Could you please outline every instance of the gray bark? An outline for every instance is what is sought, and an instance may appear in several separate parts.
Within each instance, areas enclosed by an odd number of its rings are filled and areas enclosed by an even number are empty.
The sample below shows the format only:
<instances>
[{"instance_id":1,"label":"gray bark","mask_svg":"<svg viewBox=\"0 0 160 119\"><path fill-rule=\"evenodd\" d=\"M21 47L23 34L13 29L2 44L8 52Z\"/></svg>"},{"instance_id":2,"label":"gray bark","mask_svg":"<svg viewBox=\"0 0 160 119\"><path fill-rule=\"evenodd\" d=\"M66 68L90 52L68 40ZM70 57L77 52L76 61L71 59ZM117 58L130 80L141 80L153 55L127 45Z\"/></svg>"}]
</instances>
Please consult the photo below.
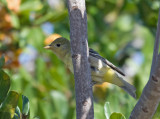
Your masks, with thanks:
<instances>
[{"instance_id":1,"label":"gray bark","mask_svg":"<svg viewBox=\"0 0 160 119\"><path fill-rule=\"evenodd\" d=\"M85 0L67 0L68 6L69 17L70 23L70 31L71 47L72 59L74 71L75 84L76 102L76 115L77 119L92 119L94 118L93 103L93 98L91 82L91 77L90 68L88 60L89 53L88 50L87 31L87 17L85 5Z\"/></svg>"},{"instance_id":2,"label":"gray bark","mask_svg":"<svg viewBox=\"0 0 160 119\"><path fill-rule=\"evenodd\" d=\"M151 71L149 80L144 89L139 100L133 110L130 116L130 119L151 119L154 114L156 111L160 101L160 54L158 54L159 49L160 37L160 8L159 11L158 24L157 28L156 37L154 47L154 51L153 55Z\"/></svg>"}]
</instances>

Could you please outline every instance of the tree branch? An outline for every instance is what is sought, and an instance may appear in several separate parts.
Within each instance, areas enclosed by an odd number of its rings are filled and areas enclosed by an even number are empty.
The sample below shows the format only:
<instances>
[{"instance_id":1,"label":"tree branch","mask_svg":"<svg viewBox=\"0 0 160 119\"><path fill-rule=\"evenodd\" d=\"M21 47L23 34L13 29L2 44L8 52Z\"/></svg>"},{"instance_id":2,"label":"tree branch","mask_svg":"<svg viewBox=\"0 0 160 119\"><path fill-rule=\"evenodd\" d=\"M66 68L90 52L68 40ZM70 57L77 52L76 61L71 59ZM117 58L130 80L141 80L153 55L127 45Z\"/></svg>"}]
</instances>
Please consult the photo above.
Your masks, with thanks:
<instances>
[{"instance_id":1,"label":"tree branch","mask_svg":"<svg viewBox=\"0 0 160 119\"><path fill-rule=\"evenodd\" d=\"M159 8L158 24L157 29L155 42L154 47L153 57L152 61L152 65L151 69L150 76L149 80L145 87L139 100L133 110L130 116L130 119L151 119L154 114L156 111L160 101L160 54L158 55L160 39L160 10Z\"/></svg>"},{"instance_id":2,"label":"tree branch","mask_svg":"<svg viewBox=\"0 0 160 119\"><path fill-rule=\"evenodd\" d=\"M160 7L159 9L158 22L158 24L157 29L155 42L154 47L153 56L151 69L150 76L151 79L151 76L155 68L156 61L158 56L159 47L160 39Z\"/></svg>"},{"instance_id":3,"label":"tree branch","mask_svg":"<svg viewBox=\"0 0 160 119\"><path fill-rule=\"evenodd\" d=\"M75 84L76 102L76 113L77 119L92 119L94 118L93 103L93 99L91 81L90 68L88 60L89 54L88 50L87 33L87 17L85 5L85 0L67 0L68 4L69 17L70 23L70 33L71 45L72 59L74 71Z\"/></svg>"}]
</instances>

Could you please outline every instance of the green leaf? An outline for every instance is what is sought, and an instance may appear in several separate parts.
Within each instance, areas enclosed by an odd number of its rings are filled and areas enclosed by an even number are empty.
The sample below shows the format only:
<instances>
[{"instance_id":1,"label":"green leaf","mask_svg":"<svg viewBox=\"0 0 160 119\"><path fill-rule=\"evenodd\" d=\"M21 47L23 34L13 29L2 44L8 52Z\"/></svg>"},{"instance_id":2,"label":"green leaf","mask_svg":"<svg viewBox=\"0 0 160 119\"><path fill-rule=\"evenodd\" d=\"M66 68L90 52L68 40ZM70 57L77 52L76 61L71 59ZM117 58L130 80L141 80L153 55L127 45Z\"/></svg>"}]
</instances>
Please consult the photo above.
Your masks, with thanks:
<instances>
[{"instance_id":1,"label":"green leaf","mask_svg":"<svg viewBox=\"0 0 160 119\"><path fill-rule=\"evenodd\" d=\"M32 11L36 11L42 9L43 5L40 0L36 0L32 1L32 0L29 1L30 0L23 2L20 7L20 12L22 12L29 11L27 12Z\"/></svg>"},{"instance_id":2,"label":"green leaf","mask_svg":"<svg viewBox=\"0 0 160 119\"><path fill-rule=\"evenodd\" d=\"M66 97L61 93L57 91L52 91L51 94L52 99L54 106L56 110L56 112L54 113L56 113L58 117L56 118L62 119L66 117L68 110L68 106Z\"/></svg>"},{"instance_id":3,"label":"green leaf","mask_svg":"<svg viewBox=\"0 0 160 119\"><path fill-rule=\"evenodd\" d=\"M104 106L97 103L94 103L94 113L95 119L106 119L105 115L104 114Z\"/></svg>"},{"instance_id":4,"label":"green leaf","mask_svg":"<svg viewBox=\"0 0 160 119\"><path fill-rule=\"evenodd\" d=\"M30 111L29 100L26 96L22 95L23 104L22 111L22 115L26 117L26 119L29 119Z\"/></svg>"},{"instance_id":5,"label":"green leaf","mask_svg":"<svg viewBox=\"0 0 160 119\"><path fill-rule=\"evenodd\" d=\"M41 118L37 116L32 119L39 119Z\"/></svg>"},{"instance_id":6,"label":"green leaf","mask_svg":"<svg viewBox=\"0 0 160 119\"><path fill-rule=\"evenodd\" d=\"M4 66L5 62L4 56L2 54L2 57L0 59L0 69Z\"/></svg>"},{"instance_id":7,"label":"green leaf","mask_svg":"<svg viewBox=\"0 0 160 119\"><path fill-rule=\"evenodd\" d=\"M12 13L11 15L10 13L11 17L11 21L14 28L20 28L20 23L19 19L17 15Z\"/></svg>"},{"instance_id":8,"label":"green leaf","mask_svg":"<svg viewBox=\"0 0 160 119\"><path fill-rule=\"evenodd\" d=\"M38 25L48 21L53 22L60 21L60 20L65 18L67 16L68 12L67 10L62 11L64 12L55 13L57 12L53 13L55 12L50 12L45 15L42 17L36 20L35 19L35 24Z\"/></svg>"},{"instance_id":9,"label":"green leaf","mask_svg":"<svg viewBox=\"0 0 160 119\"><path fill-rule=\"evenodd\" d=\"M0 70L0 105L6 97L9 89L10 87L10 79L8 75L2 70Z\"/></svg>"},{"instance_id":10,"label":"green leaf","mask_svg":"<svg viewBox=\"0 0 160 119\"><path fill-rule=\"evenodd\" d=\"M29 43L34 46L37 50L41 50L43 46L44 37L43 32L40 27L33 27L35 28L31 28L27 38L28 38L28 43ZM34 38L34 42L33 40Z\"/></svg>"},{"instance_id":11,"label":"green leaf","mask_svg":"<svg viewBox=\"0 0 160 119\"><path fill-rule=\"evenodd\" d=\"M124 115L123 114L114 112L114 113L111 114L110 119L126 119Z\"/></svg>"},{"instance_id":12,"label":"green leaf","mask_svg":"<svg viewBox=\"0 0 160 119\"><path fill-rule=\"evenodd\" d=\"M109 118L111 114L110 107L109 106L109 102L106 102L104 106L104 110L106 118L106 119L110 119Z\"/></svg>"},{"instance_id":13,"label":"green leaf","mask_svg":"<svg viewBox=\"0 0 160 119\"><path fill-rule=\"evenodd\" d=\"M5 6L7 6L7 1L5 0L0 0L1 4Z\"/></svg>"},{"instance_id":14,"label":"green leaf","mask_svg":"<svg viewBox=\"0 0 160 119\"><path fill-rule=\"evenodd\" d=\"M2 104L2 105L0 109L1 115L0 116L3 116L6 115L7 112L10 116L10 118L13 118L15 113L16 108L18 103L19 95L18 93L14 91L10 91L7 96L7 97ZM1 119L1 117L0 118Z\"/></svg>"}]
</instances>

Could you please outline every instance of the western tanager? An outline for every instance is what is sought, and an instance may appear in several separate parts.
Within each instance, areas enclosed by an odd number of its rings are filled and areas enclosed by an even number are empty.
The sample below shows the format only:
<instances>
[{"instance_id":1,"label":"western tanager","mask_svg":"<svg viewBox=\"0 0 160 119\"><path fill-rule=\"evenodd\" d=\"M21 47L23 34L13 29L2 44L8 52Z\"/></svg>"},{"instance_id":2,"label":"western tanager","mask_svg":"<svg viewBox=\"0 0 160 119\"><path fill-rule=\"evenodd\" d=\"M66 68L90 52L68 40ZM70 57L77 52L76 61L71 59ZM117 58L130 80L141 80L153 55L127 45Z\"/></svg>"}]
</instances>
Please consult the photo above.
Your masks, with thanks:
<instances>
[{"instance_id":1,"label":"western tanager","mask_svg":"<svg viewBox=\"0 0 160 119\"><path fill-rule=\"evenodd\" d=\"M123 72L106 59L100 56L97 52L92 49L89 49L89 59L91 71L91 77L93 81L94 82L99 83L108 82L116 85L120 87L130 94L131 96L135 98L136 96L135 91L136 91L135 87L130 84L121 78L125 76ZM54 39L52 43L51 44L44 47L46 49L50 49L57 56L58 56L59 59L63 61L73 74L73 67L71 55L71 50L70 41L62 37L59 37L61 38Z\"/></svg>"}]
</instances>

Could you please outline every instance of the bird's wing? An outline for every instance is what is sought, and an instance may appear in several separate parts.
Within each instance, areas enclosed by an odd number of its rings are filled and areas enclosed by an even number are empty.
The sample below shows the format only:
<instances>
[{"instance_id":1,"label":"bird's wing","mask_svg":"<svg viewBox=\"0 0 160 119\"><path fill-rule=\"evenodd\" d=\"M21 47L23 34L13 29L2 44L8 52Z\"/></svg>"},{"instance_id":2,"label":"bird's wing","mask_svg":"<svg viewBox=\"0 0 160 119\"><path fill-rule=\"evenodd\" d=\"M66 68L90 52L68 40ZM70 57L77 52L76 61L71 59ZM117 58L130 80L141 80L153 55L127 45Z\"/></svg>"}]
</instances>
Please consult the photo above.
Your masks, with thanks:
<instances>
[{"instance_id":1,"label":"bird's wing","mask_svg":"<svg viewBox=\"0 0 160 119\"><path fill-rule=\"evenodd\" d=\"M92 49L90 47L89 51L89 55L99 59L103 61L103 62L111 68L116 71L120 74L124 76L126 75L118 68L106 59L99 55L99 53L98 53Z\"/></svg>"}]
</instances>

